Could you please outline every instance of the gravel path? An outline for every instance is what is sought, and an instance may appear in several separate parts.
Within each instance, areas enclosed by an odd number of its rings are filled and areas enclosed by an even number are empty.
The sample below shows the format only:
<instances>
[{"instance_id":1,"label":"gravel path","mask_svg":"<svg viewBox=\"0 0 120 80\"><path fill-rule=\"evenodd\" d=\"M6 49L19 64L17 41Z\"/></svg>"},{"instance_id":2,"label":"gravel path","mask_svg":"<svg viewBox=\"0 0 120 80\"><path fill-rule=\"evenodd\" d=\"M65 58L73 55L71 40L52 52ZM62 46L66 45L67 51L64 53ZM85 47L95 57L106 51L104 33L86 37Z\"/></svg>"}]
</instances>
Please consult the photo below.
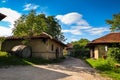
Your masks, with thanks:
<instances>
[{"instance_id":1,"label":"gravel path","mask_svg":"<svg viewBox=\"0 0 120 80\"><path fill-rule=\"evenodd\" d=\"M0 71L0 80L112 80L108 78L104 78L100 76L100 75L96 73L95 69L92 68L83 61L82 60L70 57L67 57L65 61L58 64L41 65L27 66L20 66L5 68L1 68Z\"/></svg>"}]
</instances>

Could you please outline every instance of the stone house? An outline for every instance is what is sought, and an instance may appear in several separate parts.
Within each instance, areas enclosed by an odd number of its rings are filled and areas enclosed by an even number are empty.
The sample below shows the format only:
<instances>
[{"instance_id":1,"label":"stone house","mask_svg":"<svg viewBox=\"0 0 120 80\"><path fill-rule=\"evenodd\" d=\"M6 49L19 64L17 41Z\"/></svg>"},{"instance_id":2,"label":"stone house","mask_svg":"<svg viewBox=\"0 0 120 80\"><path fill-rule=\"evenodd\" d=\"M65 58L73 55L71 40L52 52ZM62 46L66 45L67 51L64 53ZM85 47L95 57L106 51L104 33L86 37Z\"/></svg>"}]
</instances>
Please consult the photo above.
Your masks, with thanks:
<instances>
[{"instance_id":1,"label":"stone house","mask_svg":"<svg viewBox=\"0 0 120 80\"><path fill-rule=\"evenodd\" d=\"M6 17L4 14L0 13L0 21ZM0 50L1 48L1 40L0 42Z\"/></svg>"},{"instance_id":2,"label":"stone house","mask_svg":"<svg viewBox=\"0 0 120 80\"><path fill-rule=\"evenodd\" d=\"M109 48L110 46L111 48L111 44L117 44L120 48L120 32L114 32L116 33L111 33L104 36L96 39L90 42L90 43L86 46L90 48L90 57L93 58L97 59L102 57L106 57L107 56L107 52Z\"/></svg>"},{"instance_id":3,"label":"stone house","mask_svg":"<svg viewBox=\"0 0 120 80\"><path fill-rule=\"evenodd\" d=\"M73 53L73 45L70 43L65 44L67 45L66 49L67 51L67 55L72 55Z\"/></svg>"},{"instance_id":4,"label":"stone house","mask_svg":"<svg viewBox=\"0 0 120 80\"><path fill-rule=\"evenodd\" d=\"M30 46L32 51L31 54L32 52L32 57L41 57L47 59L54 59L58 58L63 57L63 50L66 45L60 41L54 38L53 38L49 35L43 32L43 33L38 36L26 37L17 37L9 36L11 37L6 37L4 42L2 43L1 48L2 51L11 52L14 47L15 50L14 46L21 45L23 45L23 42L27 40L26 39L30 41L28 42L27 46Z\"/></svg>"}]
</instances>

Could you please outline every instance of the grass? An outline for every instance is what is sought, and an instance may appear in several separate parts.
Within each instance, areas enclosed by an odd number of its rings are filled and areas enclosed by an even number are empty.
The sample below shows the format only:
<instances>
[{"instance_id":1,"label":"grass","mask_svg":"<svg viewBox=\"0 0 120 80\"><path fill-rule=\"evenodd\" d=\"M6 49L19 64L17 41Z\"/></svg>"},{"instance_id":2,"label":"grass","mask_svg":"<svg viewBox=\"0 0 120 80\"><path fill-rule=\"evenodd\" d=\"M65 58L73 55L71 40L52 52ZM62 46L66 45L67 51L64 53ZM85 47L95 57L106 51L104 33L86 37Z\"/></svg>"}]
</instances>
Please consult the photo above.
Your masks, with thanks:
<instances>
[{"instance_id":1,"label":"grass","mask_svg":"<svg viewBox=\"0 0 120 80\"><path fill-rule=\"evenodd\" d=\"M86 59L86 62L89 64L94 68L98 70L99 70L99 71L102 75L110 77L114 80L120 80L120 68L116 68L112 65L109 64L107 60L101 59L96 60L94 59Z\"/></svg>"},{"instance_id":2,"label":"grass","mask_svg":"<svg viewBox=\"0 0 120 80\"><path fill-rule=\"evenodd\" d=\"M10 55L7 54L9 53L4 52L0 52L0 67L7 67L11 66L24 65L32 65L37 64L35 65L44 64L48 64L61 62L63 59L47 60L42 58L22 58Z\"/></svg>"}]
</instances>

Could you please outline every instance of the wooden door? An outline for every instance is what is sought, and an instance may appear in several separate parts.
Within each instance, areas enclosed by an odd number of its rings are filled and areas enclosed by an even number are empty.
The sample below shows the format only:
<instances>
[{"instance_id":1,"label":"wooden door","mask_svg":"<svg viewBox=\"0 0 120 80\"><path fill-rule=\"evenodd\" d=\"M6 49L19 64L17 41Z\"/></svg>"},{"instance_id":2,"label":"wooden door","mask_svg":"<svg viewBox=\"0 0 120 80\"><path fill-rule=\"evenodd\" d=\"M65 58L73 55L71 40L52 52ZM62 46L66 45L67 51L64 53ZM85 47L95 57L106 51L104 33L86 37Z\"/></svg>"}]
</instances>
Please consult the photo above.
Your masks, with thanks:
<instances>
[{"instance_id":1,"label":"wooden door","mask_svg":"<svg viewBox=\"0 0 120 80\"><path fill-rule=\"evenodd\" d=\"M56 59L60 58L59 57L59 49L57 47L56 52Z\"/></svg>"}]
</instances>

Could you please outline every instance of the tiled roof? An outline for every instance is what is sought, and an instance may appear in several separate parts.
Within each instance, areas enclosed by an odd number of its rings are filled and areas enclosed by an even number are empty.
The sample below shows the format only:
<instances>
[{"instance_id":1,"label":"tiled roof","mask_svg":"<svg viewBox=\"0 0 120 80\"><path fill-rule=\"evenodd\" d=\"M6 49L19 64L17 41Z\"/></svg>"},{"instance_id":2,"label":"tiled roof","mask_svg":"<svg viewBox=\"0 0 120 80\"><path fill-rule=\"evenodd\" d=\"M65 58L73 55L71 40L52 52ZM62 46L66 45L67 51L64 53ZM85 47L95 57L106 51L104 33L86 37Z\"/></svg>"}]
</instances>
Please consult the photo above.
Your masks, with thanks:
<instances>
[{"instance_id":1,"label":"tiled roof","mask_svg":"<svg viewBox=\"0 0 120 80\"><path fill-rule=\"evenodd\" d=\"M67 43L69 44L65 44L67 45L66 50L71 49L73 49L73 45L71 43Z\"/></svg>"},{"instance_id":2,"label":"tiled roof","mask_svg":"<svg viewBox=\"0 0 120 80\"><path fill-rule=\"evenodd\" d=\"M67 45L60 41L54 38L52 40L56 42L57 43L61 44L62 46L66 47Z\"/></svg>"},{"instance_id":3,"label":"tiled roof","mask_svg":"<svg viewBox=\"0 0 120 80\"><path fill-rule=\"evenodd\" d=\"M73 45L70 43L68 43L67 46L69 48L73 48Z\"/></svg>"},{"instance_id":4,"label":"tiled roof","mask_svg":"<svg viewBox=\"0 0 120 80\"><path fill-rule=\"evenodd\" d=\"M53 38L51 36L46 33L43 32L42 34L35 36L28 37L28 36L17 37L13 36L6 37L7 40L14 40L21 39L25 39L29 38L33 39L46 38Z\"/></svg>"},{"instance_id":5,"label":"tiled roof","mask_svg":"<svg viewBox=\"0 0 120 80\"><path fill-rule=\"evenodd\" d=\"M0 13L0 22L3 18L7 17L6 16Z\"/></svg>"},{"instance_id":6,"label":"tiled roof","mask_svg":"<svg viewBox=\"0 0 120 80\"><path fill-rule=\"evenodd\" d=\"M53 36L48 35L48 34L44 32L40 34L41 35L29 37L25 36L21 37L10 36L5 38L7 40L13 40L26 39L30 39L28 38L33 39L38 39L45 38L50 39L54 41L59 44L64 45L62 46L67 46L65 44L58 40L54 38L51 37Z\"/></svg>"},{"instance_id":7,"label":"tiled roof","mask_svg":"<svg viewBox=\"0 0 120 80\"><path fill-rule=\"evenodd\" d=\"M120 32L114 32L116 33L111 33L99 38L94 40L91 42L89 43L120 43Z\"/></svg>"}]
</instances>

